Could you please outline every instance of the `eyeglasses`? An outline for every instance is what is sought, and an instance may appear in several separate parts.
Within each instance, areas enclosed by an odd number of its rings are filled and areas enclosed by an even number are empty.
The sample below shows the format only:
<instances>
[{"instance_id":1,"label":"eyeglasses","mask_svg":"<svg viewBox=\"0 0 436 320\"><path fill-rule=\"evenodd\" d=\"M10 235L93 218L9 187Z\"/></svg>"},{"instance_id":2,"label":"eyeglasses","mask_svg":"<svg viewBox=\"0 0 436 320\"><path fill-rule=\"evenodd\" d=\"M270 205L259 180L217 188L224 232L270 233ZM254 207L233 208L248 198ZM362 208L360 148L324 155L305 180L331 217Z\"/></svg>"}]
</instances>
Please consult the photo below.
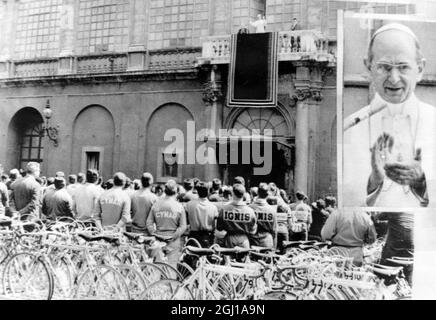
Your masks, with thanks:
<instances>
[{"instance_id":1,"label":"eyeglasses","mask_svg":"<svg viewBox=\"0 0 436 320\"><path fill-rule=\"evenodd\" d=\"M412 70L413 69L411 65L406 63L394 64L386 62L377 62L376 61L375 66L377 73L385 75L389 75L393 68L397 68L400 73L404 75L405 75L409 74Z\"/></svg>"}]
</instances>

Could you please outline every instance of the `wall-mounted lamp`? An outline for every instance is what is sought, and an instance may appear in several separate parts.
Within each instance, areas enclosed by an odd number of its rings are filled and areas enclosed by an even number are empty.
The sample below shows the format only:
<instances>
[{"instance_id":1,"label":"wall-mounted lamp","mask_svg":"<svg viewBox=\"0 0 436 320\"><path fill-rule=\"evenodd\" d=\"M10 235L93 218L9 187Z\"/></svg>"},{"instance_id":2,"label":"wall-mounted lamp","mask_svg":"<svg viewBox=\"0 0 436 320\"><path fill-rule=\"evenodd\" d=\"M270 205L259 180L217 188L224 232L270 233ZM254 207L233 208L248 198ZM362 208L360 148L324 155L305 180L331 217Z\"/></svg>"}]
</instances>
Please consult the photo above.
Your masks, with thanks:
<instances>
[{"instance_id":1,"label":"wall-mounted lamp","mask_svg":"<svg viewBox=\"0 0 436 320\"><path fill-rule=\"evenodd\" d=\"M43 111L43 115L45 119L45 122L40 132L41 137L44 137L47 133L47 137L54 142L54 146L57 147L58 145L58 134L59 132L57 128L49 126L49 121L52 116L53 111L50 107L50 103L48 99L44 110Z\"/></svg>"}]
</instances>

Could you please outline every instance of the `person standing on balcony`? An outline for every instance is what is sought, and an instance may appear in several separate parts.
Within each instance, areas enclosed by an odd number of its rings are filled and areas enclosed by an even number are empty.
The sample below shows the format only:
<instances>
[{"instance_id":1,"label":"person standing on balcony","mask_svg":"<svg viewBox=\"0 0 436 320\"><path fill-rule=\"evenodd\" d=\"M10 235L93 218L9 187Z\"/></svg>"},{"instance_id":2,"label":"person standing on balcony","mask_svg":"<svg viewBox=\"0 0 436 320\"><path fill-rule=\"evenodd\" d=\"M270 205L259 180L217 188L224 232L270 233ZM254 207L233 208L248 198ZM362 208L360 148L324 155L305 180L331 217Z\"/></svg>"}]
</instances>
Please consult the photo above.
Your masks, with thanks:
<instances>
[{"instance_id":1,"label":"person standing on balcony","mask_svg":"<svg viewBox=\"0 0 436 320\"><path fill-rule=\"evenodd\" d=\"M250 22L251 26L255 27L255 33L265 33L266 31L267 21L265 17L260 14L257 15L257 20L253 22L251 20Z\"/></svg>"},{"instance_id":2,"label":"person standing on balcony","mask_svg":"<svg viewBox=\"0 0 436 320\"><path fill-rule=\"evenodd\" d=\"M293 18L292 21L291 27L291 31L293 31L300 30L300 26L298 22L298 19L297 18Z\"/></svg>"}]
</instances>

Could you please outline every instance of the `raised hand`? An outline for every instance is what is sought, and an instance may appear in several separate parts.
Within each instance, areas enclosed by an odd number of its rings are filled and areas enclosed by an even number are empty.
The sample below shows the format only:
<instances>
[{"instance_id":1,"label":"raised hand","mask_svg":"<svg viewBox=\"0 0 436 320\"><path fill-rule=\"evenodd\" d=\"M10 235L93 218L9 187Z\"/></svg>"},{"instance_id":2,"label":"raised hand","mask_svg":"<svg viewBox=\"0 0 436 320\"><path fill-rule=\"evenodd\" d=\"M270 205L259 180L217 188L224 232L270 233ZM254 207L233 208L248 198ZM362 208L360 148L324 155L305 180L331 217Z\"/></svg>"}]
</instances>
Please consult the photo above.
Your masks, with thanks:
<instances>
[{"instance_id":1,"label":"raised hand","mask_svg":"<svg viewBox=\"0 0 436 320\"><path fill-rule=\"evenodd\" d=\"M386 163L384 167L387 177L399 184L403 185L407 185L413 188L421 188L425 182L425 178L424 173L422 169L421 163L422 159L422 151L419 147L415 153L413 161L409 163L402 163L398 162Z\"/></svg>"},{"instance_id":2,"label":"raised hand","mask_svg":"<svg viewBox=\"0 0 436 320\"><path fill-rule=\"evenodd\" d=\"M384 133L379 136L376 142L370 150L371 152L371 166L372 170L369 181L368 186L368 193L371 193L382 183L385 176L385 166L387 161L391 158L391 154L394 143L394 139L390 134Z\"/></svg>"}]
</instances>

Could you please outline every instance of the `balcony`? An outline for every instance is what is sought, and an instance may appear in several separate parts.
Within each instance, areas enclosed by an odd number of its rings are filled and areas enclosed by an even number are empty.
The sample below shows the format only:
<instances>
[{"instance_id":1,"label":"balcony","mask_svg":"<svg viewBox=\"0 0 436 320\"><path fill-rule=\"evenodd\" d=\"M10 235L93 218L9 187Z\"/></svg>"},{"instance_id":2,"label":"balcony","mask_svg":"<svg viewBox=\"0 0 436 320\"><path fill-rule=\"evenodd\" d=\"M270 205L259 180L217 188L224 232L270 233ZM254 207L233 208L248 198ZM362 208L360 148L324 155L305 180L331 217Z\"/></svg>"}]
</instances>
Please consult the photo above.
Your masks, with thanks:
<instances>
[{"instance_id":1,"label":"balcony","mask_svg":"<svg viewBox=\"0 0 436 320\"><path fill-rule=\"evenodd\" d=\"M278 38L278 61L305 61L303 60L322 62L335 63L335 57L333 52L334 48L329 48L329 39L318 30L300 30L298 31L287 31L279 32ZM198 65L209 64L230 64L231 36L229 35L224 36L215 36L203 38L202 56L198 60Z\"/></svg>"},{"instance_id":2,"label":"balcony","mask_svg":"<svg viewBox=\"0 0 436 320\"><path fill-rule=\"evenodd\" d=\"M44 58L38 58L22 60L0 60L0 81L5 82L41 81L52 80L63 80L67 79L72 80L77 79L84 80L86 77L100 79L115 78L119 81L126 78L145 77L152 75L164 74L167 76L172 73L177 74L186 74L195 73L197 60L201 53L201 47L188 47L184 48L177 48L157 50L151 50L144 53L144 64L141 68L129 69L129 53L104 53L80 56Z\"/></svg>"}]
</instances>

